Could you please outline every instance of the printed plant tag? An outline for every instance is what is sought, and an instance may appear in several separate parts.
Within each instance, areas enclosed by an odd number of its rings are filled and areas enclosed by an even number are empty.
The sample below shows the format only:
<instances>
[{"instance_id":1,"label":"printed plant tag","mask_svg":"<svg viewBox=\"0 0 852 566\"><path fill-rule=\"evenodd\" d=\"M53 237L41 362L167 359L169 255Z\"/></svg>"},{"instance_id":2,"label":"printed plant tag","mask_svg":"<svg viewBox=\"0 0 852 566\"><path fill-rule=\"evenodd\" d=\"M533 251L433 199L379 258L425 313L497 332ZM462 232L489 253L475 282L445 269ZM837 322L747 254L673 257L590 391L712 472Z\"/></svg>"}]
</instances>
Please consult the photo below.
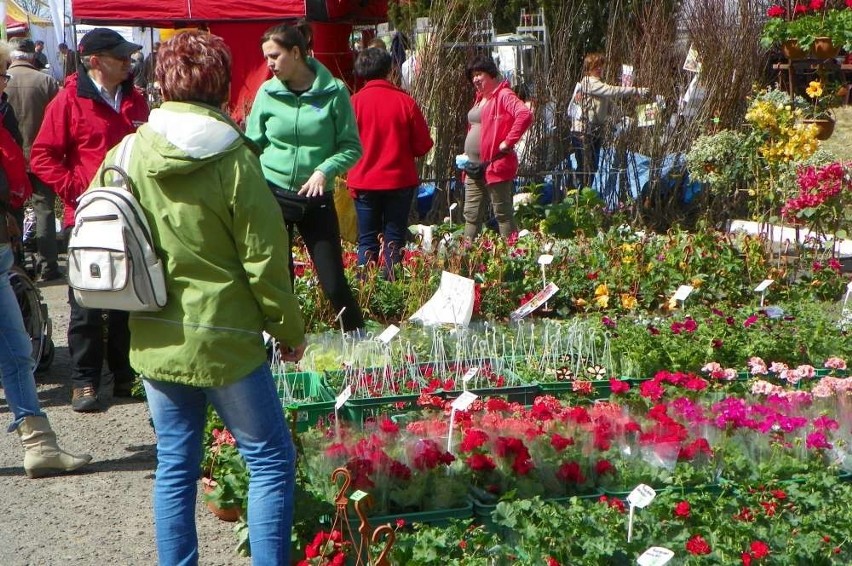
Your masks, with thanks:
<instances>
[{"instance_id":1,"label":"printed plant tag","mask_svg":"<svg viewBox=\"0 0 852 566\"><path fill-rule=\"evenodd\" d=\"M545 265L549 265L553 262L554 258L554 256L549 254L543 254L539 256L538 261L539 264L544 266Z\"/></svg>"},{"instance_id":2,"label":"printed plant tag","mask_svg":"<svg viewBox=\"0 0 852 566\"><path fill-rule=\"evenodd\" d=\"M763 292L775 281L771 279L766 279L760 283L754 290L754 292L759 293Z\"/></svg>"},{"instance_id":3,"label":"printed plant tag","mask_svg":"<svg viewBox=\"0 0 852 566\"><path fill-rule=\"evenodd\" d=\"M457 398L452 402L451 406L452 410L463 411L467 410L470 406L478 397L476 394L468 391L465 391Z\"/></svg>"},{"instance_id":4,"label":"printed plant tag","mask_svg":"<svg viewBox=\"0 0 852 566\"><path fill-rule=\"evenodd\" d=\"M651 547L644 552L638 559L637 562L639 566L662 566L668 563L673 558L674 554L672 550L662 547Z\"/></svg>"},{"instance_id":5,"label":"printed plant tag","mask_svg":"<svg viewBox=\"0 0 852 566\"><path fill-rule=\"evenodd\" d=\"M467 370L467 372L463 375L462 380L464 383L468 383L478 372L479 371L479 367L472 367Z\"/></svg>"},{"instance_id":6,"label":"printed plant tag","mask_svg":"<svg viewBox=\"0 0 852 566\"><path fill-rule=\"evenodd\" d=\"M681 301L685 301L688 296L690 295L693 290L693 287L689 285L681 285L674 294L673 299Z\"/></svg>"},{"instance_id":7,"label":"printed plant tag","mask_svg":"<svg viewBox=\"0 0 852 566\"><path fill-rule=\"evenodd\" d=\"M656 496L655 490L646 484L640 484L635 488L634 488L628 496L627 501L630 505L641 509L646 507Z\"/></svg>"},{"instance_id":8,"label":"printed plant tag","mask_svg":"<svg viewBox=\"0 0 852 566\"><path fill-rule=\"evenodd\" d=\"M529 301L511 313L510 318L514 321L522 319L540 307L559 291L559 289L553 282L549 283Z\"/></svg>"},{"instance_id":9,"label":"printed plant tag","mask_svg":"<svg viewBox=\"0 0 852 566\"><path fill-rule=\"evenodd\" d=\"M394 325L389 325L376 339L380 342L387 344L400 332L400 328Z\"/></svg>"},{"instance_id":10,"label":"printed plant tag","mask_svg":"<svg viewBox=\"0 0 852 566\"><path fill-rule=\"evenodd\" d=\"M345 389L336 397L335 411L337 411L348 401L352 394L352 390L351 385L347 385Z\"/></svg>"},{"instance_id":11,"label":"printed plant tag","mask_svg":"<svg viewBox=\"0 0 852 566\"><path fill-rule=\"evenodd\" d=\"M530 231L526 229L522 229L522 230L518 232L518 238L522 238L528 236L530 233Z\"/></svg>"}]
</instances>

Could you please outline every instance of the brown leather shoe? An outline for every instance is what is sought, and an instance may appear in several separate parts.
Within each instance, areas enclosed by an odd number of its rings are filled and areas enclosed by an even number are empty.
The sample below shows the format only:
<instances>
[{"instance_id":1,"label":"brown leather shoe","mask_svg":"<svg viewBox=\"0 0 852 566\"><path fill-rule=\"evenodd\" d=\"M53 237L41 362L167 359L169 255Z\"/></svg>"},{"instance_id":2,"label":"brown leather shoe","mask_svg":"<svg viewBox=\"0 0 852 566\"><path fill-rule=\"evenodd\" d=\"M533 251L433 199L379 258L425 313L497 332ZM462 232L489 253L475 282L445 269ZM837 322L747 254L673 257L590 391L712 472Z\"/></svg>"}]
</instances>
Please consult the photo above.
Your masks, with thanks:
<instances>
[{"instance_id":1,"label":"brown leather shoe","mask_svg":"<svg viewBox=\"0 0 852 566\"><path fill-rule=\"evenodd\" d=\"M72 393L72 409L76 412L95 412L100 410L101 406L98 400L94 387L89 386L78 388L73 388Z\"/></svg>"}]
</instances>

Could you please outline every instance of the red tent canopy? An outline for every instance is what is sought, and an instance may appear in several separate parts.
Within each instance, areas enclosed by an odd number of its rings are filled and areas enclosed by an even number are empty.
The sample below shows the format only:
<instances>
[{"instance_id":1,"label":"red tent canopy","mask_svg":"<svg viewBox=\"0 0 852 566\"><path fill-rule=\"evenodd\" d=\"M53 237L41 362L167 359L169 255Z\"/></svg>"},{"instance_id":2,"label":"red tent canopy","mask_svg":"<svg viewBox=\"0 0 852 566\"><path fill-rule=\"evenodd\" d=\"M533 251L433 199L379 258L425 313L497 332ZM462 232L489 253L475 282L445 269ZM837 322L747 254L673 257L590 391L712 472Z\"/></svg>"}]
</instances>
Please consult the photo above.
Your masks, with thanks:
<instances>
[{"instance_id":1,"label":"red tent canopy","mask_svg":"<svg viewBox=\"0 0 852 566\"><path fill-rule=\"evenodd\" d=\"M72 17L75 22L102 26L119 25L168 28L188 27L202 24L225 40L232 52L231 115L238 121L243 119L258 87L270 75L262 58L258 41L265 29L284 20L306 17L311 22L324 22L345 18L345 23L319 23L313 26L315 56L338 75L345 74L351 67L351 55L348 51L348 39L353 23L373 23L386 21L388 0L243 0L237 3L220 0L140 0L132 2L125 0L74 0L72 4Z\"/></svg>"}]
</instances>

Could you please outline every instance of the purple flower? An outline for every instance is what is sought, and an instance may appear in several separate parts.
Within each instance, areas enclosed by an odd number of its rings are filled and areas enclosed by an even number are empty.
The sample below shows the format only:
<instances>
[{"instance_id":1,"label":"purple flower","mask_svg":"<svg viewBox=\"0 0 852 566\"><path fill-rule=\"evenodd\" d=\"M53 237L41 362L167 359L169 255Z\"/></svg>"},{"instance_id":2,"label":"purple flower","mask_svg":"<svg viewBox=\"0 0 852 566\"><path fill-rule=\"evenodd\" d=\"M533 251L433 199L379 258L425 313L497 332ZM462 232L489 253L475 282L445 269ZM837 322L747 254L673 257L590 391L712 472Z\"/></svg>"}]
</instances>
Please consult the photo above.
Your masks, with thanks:
<instances>
[{"instance_id":1,"label":"purple flower","mask_svg":"<svg viewBox=\"0 0 852 566\"><path fill-rule=\"evenodd\" d=\"M812 433L807 436L806 441L806 445L808 449L814 449L818 450L825 449L832 449L832 444L828 442L826 435L822 431L817 431Z\"/></svg>"}]
</instances>

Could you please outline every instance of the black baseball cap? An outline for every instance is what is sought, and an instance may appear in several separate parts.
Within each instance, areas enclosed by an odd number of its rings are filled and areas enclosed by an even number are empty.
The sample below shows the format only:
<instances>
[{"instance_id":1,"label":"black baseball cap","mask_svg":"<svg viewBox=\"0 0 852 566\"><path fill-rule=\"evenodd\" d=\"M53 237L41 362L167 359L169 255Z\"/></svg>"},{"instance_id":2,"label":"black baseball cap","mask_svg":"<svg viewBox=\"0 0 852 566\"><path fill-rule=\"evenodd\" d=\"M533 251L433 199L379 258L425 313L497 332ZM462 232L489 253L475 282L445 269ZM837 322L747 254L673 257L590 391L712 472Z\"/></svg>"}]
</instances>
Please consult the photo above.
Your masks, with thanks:
<instances>
[{"instance_id":1,"label":"black baseball cap","mask_svg":"<svg viewBox=\"0 0 852 566\"><path fill-rule=\"evenodd\" d=\"M134 52L142 49L142 46L128 41L114 30L107 28L94 28L84 35L80 41L78 51L81 56L87 56L99 53L108 53L120 57L128 57Z\"/></svg>"}]
</instances>

